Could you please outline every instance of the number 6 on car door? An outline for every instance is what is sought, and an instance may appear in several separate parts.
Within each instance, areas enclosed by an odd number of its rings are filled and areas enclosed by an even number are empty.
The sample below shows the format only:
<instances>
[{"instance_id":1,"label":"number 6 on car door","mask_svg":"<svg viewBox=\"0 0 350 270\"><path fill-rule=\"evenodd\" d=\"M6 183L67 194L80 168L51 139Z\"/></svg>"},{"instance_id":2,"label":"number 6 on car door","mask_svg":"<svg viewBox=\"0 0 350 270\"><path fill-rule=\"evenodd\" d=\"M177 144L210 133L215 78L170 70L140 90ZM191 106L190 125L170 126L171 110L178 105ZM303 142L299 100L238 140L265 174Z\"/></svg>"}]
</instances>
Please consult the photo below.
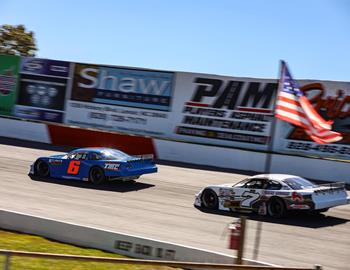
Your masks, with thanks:
<instances>
[{"instance_id":1,"label":"number 6 on car door","mask_svg":"<svg viewBox=\"0 0 350 270\"><path fill-rule=\"evenodd\" d=\"M240 202L240 206L243 208L251 208L253 203L257 200L259 199L260 195L261 194L249 191L246 191L241 195L244 199Z\"/></svg>"},{"instance_id":2,"label":"number 6 on car door","mask_svg":"<svg viewBox=\"0 0 350 270\"><path fill-rule=\"evenodd\" d=\"M70 161L67 172L68 174L72 174L74 175L78 174L80 167L80 161L74 160L72 161Z\"/></svg>"}]
</instances>

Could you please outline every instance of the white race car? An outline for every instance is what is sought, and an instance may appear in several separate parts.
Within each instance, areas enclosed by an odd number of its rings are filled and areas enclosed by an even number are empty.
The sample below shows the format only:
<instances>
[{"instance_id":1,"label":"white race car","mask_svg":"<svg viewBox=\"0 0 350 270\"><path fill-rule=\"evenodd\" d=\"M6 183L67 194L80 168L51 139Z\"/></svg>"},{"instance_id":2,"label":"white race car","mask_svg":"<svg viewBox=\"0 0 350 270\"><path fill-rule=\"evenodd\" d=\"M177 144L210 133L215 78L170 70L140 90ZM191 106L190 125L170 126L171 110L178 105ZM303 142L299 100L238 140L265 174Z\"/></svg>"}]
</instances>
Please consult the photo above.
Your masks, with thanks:
<instances>
[{"instance_id":1,"label":"white race car","mask_svg":"<svg viewBox=\"0 0 350 270\"><path fill-rule=\"evenodd\" d=\"M347 194L344 183L339 182L329 184L317 185L305 179L298 176L283 174L261 174L255 176L249 177L236 184L232 184L210 185L204 188L196 195L194 205L198 207L214 210L246 211L251 212L256 212L262 215L269 215L273 217L282 217L286 215L289 210L306 210L318 212L324 212L333 207L349 203L350 198Z\"/></svg>"}]
</instances>

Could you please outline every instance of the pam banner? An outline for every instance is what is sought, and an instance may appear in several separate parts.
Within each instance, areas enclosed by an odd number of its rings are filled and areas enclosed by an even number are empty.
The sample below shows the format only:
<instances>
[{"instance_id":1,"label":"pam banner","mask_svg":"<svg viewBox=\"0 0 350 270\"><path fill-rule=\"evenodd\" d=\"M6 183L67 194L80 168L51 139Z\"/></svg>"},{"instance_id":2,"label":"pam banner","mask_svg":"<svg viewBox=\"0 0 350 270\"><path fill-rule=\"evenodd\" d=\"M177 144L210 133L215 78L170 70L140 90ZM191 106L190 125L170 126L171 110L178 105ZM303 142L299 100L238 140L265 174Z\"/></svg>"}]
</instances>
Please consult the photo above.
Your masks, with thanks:
<instances>
[{"instance_id":1,"label":"pam banner","mask_svg":"<svg viewBox=\"0 0 350 270\"><path fill-rule=\"evenodd\" d=\"M204 74L184 73L177 73L176 87L175 91L174 102L172 137L179 140L191 142L223 146L236 147L258 150L266 150L270 138L272 114L272 109L276 93L277 85L276 80L271 80L248 78L242 78L218 76Z\"/></svg>"},{"instance_id":2,"label":"pam banner","mask_svg":"<svg viewBox=\"0 0 350 270\"><path fill-rule=\"evenodd\" d=\"M74 75L72 86L71 98L67 103L65 123L85 127L93 127L103 129L150 136L154 136L167 137L171 129L171 124L168 119L171 108L173 87L173 73L148 70L119 68L120 67L102 66L83 64L75 64Z\"/></svg>"},{"instance_id":3,"label":"pam banner","mask_svg":"<svg viewBox=\"0 0 350 270\"><path fill-rule=\"evenodd\" d=\"M0 55L0 115L12 115L13 108L16 100L17 92L16 94L17 88L18 77L20 61L20 57L16 56L6 55Z\"/></svg>"},{"instance_id":4,"label":"pam banner","mask_svg":"<svg viewBox=\"0 0 350 270\"><path fill-rule=\"evenodd\" d=\"M63 120L65 98L69 77L70 63L68 62L34 58L22 58L21 67L19 93L17 104L15 107L15 116L29 119L56 122L62 122Z\"/></svg>"},{"instance_id":5,"label":"pam banner","mask_svg":"<svg viewBox=\"0 0 350 270\"><path fill-rule=\"evenodd\" d=\"M274 151L282 153L329 158L335 158L343 160L350 160L350 82L320 81L311 81L298 81L301 85L301 89L306 95L316 110L324 119L334 121L332 130L341 133L344 139L336 143L323 145L317 144L310 139L302 128L297 127L282 121L278 120L276 126L276 130L274 138Z\"/></svg>"}]
</instances>

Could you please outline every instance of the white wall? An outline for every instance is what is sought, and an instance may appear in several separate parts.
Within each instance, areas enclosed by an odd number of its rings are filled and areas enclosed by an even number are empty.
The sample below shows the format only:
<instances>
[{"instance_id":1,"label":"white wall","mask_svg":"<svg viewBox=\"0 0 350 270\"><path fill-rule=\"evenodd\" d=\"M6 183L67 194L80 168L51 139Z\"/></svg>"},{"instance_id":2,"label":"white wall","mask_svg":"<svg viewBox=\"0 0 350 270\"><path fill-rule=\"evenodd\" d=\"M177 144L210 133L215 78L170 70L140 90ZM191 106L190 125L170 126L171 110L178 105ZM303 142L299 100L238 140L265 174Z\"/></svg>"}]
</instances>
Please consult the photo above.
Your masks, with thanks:
<instances>
[{"instance_id":1,"label":"white wall","mask_svg":"<svg viewBox=\"0 0 350 270\"><path fill-rule=\"evenodd\" d=\"M202 145L155 139L154 142L157 153L159 159L173 161L183 162L195 164L214 166L224 168L255 171L264 171L266 154L264 153L241 150L230 148L219 147Z\"/></svg>"},{"instance_id":2,"label":"white wall","mask_svg":"<svg viewBox=\"0 0 350 270\"><path fill-rule=\"evenodd\" d=\"M49 135L48 129L46 124L32 122L5 118L0 118L0 136L11 138L21 139L26 140L47 143L52 143Z\"/></svg>"},{"instance_id":3,"label":"white wall","mask_svg":"<svg viewBox=\"0 0 350 270\"><path fill-rule=\"evenodd\" d=\"M278 154L272 156L272 168L271 172L276 173L282 173L293 174L316 180L331 181L339 181L344 182L350 184L350 162L343 162L301 157L297 156L277 155Z\"/></svg>"}]
</instances>

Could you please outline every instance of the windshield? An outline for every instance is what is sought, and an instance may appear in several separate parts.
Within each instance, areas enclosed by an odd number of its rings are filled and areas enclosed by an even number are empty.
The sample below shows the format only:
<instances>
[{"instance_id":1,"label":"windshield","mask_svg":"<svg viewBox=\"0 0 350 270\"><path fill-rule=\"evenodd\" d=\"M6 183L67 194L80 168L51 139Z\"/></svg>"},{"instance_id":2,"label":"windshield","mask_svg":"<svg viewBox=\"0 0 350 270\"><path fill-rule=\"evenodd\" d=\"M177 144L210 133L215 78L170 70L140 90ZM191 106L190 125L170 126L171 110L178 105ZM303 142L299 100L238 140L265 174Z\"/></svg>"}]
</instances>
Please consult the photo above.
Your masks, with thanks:
<instances>
[{"instance_id":1,"label":"windshield","mask_svg":"<svg viewBox=\"0 0 350 270\"><path fill-rule=\"evenodd\" d=\"M297 177L293 178L288 178L282 181L285 183L290 187L295 190L299 190L313 188L317 186L313 183L303 178Z\"/></svg>"}]
</instances>

